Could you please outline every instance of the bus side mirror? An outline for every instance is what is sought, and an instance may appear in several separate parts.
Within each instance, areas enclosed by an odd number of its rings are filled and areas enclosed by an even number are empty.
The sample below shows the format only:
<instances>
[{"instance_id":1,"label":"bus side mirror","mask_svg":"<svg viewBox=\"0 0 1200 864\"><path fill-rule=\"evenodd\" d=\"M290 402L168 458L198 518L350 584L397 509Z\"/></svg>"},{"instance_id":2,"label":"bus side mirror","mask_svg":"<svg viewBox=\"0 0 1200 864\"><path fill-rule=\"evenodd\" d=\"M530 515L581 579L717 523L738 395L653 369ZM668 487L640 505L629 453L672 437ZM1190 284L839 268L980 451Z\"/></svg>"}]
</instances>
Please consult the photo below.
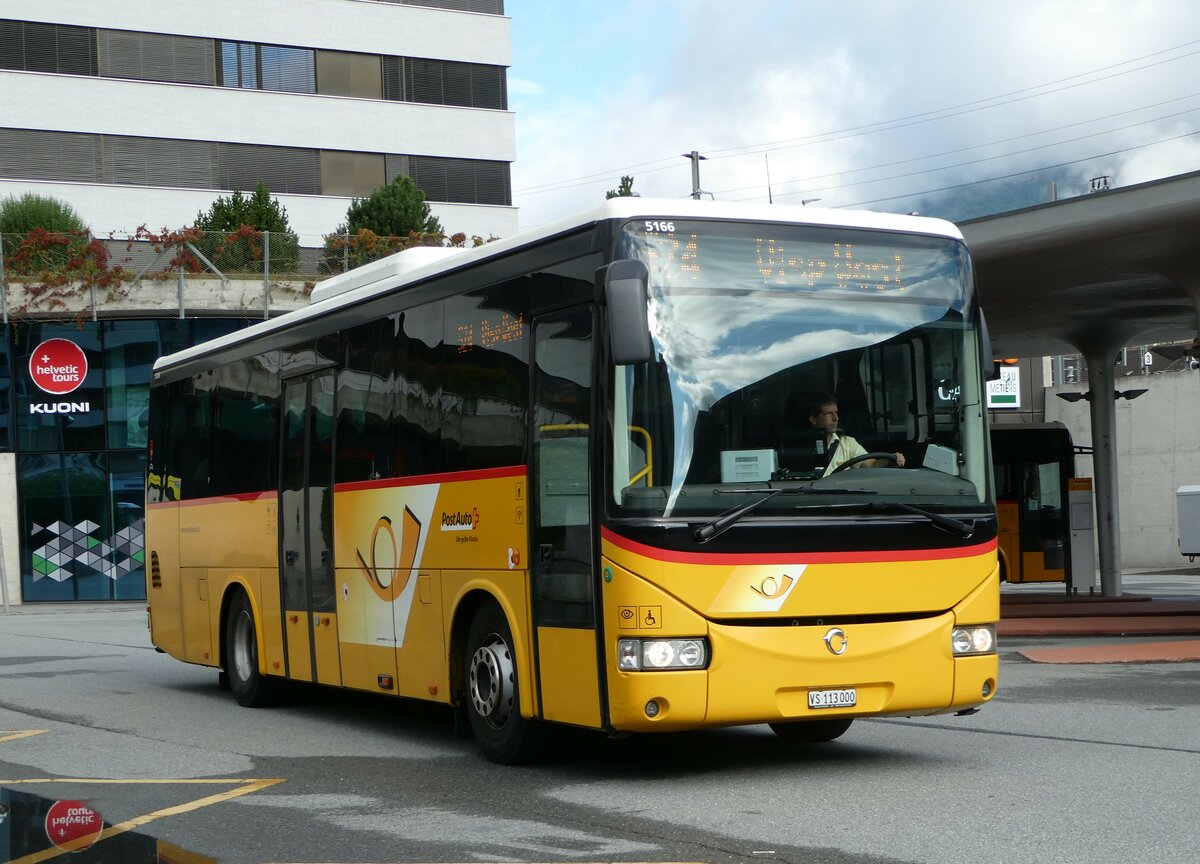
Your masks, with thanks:
<instances>
[{"instance_id":1,"label":"bus side mirror","mask_svg":"<svg viewBox=\"0 0 1200 864\"><path fill-rule=\"evenodd\" d=\"M979 342L981 367L986 381L994 381L1000 379L1000 368L995 359L991 345L989 331L986 322L986 318L981 308L980 313L980 337Z\"/></svg>"},{"instance_id":2,"label":"bus side mirror","mask_svg":"<svg viewBox=\"0 0 1200 864\"><path fill-rule=\"evenodd\" d=\"M654 355L648 325L648 270L641 261L628 259L614 261L599 270L603 273L603 296L609 312L609 334L610 348L614 363L618 365L632 365L650 361Z\"/></svg>"}]
</instances>

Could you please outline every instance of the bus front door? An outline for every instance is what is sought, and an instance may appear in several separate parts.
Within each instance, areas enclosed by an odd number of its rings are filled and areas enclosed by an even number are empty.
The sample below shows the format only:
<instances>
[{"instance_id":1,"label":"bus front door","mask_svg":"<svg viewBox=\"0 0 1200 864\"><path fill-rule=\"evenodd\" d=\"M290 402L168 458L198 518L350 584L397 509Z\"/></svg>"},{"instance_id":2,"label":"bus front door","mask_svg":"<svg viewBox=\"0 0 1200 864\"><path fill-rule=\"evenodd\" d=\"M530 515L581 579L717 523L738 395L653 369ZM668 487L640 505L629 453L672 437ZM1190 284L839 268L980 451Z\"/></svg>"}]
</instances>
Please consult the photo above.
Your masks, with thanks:
<instances>
[{"instance_id":1,"label":"bus front door","mask_svg":"<svg viewBox=\"0 0 1200 864\"><path fill-rule=\"evenodd\" d=\"M284 601L284 629L287 645L288 674L291 679L337 685L341 683L333 565L332 472L333 459L334 375L332 369L315 375L286 381L283 394L281 487L279 516L280 536L280 561Z\"/></svg>"},{"instance_id":2,"label":"bus front door","mask_svg":"<svg viewBox=\"0 0 1200 864\"><path fill-rule=\"evenodd\" d=\"M593 312L588 307L538 317L534 322L535 361L531 459L532 513L531 574L541 710L543 718L598 729L601 725L600 693L595 596L595 572L590 494L592 423Z\"/></svg>"}]
</instances>

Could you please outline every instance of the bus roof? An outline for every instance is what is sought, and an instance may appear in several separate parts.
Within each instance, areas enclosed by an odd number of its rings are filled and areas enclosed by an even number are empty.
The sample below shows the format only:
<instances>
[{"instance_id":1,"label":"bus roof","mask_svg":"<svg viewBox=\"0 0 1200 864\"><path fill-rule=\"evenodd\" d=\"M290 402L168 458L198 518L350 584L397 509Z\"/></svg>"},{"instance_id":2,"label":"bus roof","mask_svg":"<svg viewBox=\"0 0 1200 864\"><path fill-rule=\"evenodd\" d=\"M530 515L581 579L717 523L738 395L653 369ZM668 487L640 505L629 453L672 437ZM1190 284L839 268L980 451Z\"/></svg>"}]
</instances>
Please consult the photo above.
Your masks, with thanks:
<instances>
[{"instance_id":1,"label":"bus roof","mask_svg":"<svg viewBox=\"0 0 1200 864\"><path fill-rule=\"evenodd\" d=\"M155 373L179 364L247 342L399 288L558 236L568 234L606 220L622 221L639 218L668 219L699 219L766 222L852 228L942 236L962 241L963 236L955 224L936 218L863 211L767 204L630 197L616 197L588 211L473 248L414 247L319 282L313 289L310 305L158 359L153 366Z\"/></svg>"}]
</instances>

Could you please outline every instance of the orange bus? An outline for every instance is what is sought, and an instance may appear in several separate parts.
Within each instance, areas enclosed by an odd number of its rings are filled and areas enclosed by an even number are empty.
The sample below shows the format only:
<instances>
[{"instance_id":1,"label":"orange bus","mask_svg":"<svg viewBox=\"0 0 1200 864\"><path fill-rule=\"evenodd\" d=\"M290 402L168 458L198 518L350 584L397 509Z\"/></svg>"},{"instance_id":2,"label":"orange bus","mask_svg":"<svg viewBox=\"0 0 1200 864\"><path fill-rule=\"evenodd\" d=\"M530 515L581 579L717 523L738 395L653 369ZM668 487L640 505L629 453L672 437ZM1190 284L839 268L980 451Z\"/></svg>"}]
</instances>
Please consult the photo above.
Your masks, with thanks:
<instances>
[{"instance_id":1,"label":"orange bus","mask_svg":"<svg viewBox=\"0 0 1200 864\"><path fill-rule=\"evenodd\" d=\"M530 756L540 723L554 722L611 733L660 732L740 724L767 724L787 742L828 741L860 717L971 713L996 693L999 580L983 379L989 357L965 243L950 223L916 217L727 203L617 198L580 217L471 250L404 252L317 285L310 306L157 361L151 391L147 500L148 592L152 642L172 657L216 668L243 706L266 704L284 679L445 703L470 727L486 757L507 764ZM832 459L813 416L836 399L842 458Z\"/></svg>"}]
</instances>

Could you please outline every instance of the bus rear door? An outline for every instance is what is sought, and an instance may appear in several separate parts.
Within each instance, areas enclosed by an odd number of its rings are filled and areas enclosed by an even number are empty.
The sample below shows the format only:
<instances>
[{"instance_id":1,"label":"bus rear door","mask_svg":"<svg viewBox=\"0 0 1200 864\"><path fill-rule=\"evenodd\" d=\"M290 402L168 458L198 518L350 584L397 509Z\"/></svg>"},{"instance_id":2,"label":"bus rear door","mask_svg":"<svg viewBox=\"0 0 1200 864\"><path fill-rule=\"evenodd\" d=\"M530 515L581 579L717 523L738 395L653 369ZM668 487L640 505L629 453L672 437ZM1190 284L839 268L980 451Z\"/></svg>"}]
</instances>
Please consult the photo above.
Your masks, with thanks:
<instances>
[{"instance_id":1,"label":"bus rear door","mask_svg":"<svg viewBox=\"0 0 1200 864\"><path fill-rule=\"evenodd\" d=\"M337 685L341 684L333 561L332 487L334 400L334 371L329 370L285 382L283 391L282 454L279 521L281 549L280 561L284 600L284 628L287 644L288 674L291 679Z\"/></svg>"}]
</instances>

